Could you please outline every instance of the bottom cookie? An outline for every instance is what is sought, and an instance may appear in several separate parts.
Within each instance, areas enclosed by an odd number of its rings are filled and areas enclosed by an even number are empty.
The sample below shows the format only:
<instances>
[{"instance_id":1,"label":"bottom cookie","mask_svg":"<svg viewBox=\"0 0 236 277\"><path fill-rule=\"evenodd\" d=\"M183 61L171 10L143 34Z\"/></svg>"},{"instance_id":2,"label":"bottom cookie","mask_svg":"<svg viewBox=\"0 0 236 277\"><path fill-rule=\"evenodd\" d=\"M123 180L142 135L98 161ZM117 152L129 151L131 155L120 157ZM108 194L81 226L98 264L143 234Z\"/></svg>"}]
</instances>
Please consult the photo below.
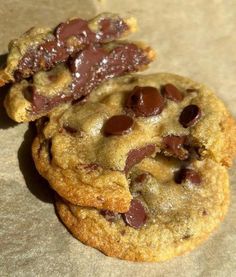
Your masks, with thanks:
<instances>
[{"instance_id":1,"label":"bottom cookie","mask_svg":"<svg viewBox=\"0 0 236 277\"><path fill-rule=\"evenodd\" d=\"M191 164L191 169L176 170L179 165L175 161L164 159L157 160L145 158L130 174L131 184L130 190L133 196L129 212L120 214L107 211L81 207L73 205L58 197L56 201L56 209L60 218L72 234L82 242L97 249L110 256L133 261L163 261L185 253L193 249L208 238L208 237L223 219L227 211L229 202L229 186L227 170L222 166L210 160L196 161Z\"/></svg>"}]
</instances>

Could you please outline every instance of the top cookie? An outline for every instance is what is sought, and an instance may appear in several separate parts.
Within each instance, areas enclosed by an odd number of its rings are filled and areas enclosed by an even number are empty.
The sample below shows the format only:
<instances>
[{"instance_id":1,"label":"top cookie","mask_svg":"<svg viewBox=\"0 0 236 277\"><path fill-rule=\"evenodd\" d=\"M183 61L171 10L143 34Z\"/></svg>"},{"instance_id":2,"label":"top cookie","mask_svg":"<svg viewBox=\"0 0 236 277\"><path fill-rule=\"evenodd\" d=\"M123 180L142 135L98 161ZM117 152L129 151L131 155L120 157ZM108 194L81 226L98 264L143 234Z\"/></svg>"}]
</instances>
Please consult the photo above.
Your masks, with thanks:
<instances>
[{"instance_id":1,"label":"top cookie","mask_svg":"<svg viewBox=\"0 0 236 277\"><path fill-rule=\"evenodd\" d=\"M162 73L144 76L127 76L107 82L91 94L86 102L59 109L50 115L49 122L41 124L41 130L33 145L33 156L38 170L58 193L73 204L96 207L102 209L124 212L128 210L131 198L128 174L132 167L148 156L154 157L158 153L184 161L191 159L211 159L218 163L229 166L236 151L236 125L223 103L205 86L185 78L172 74Z\"/></svg>"},{"instance_id":2,"label":"top cookie","mask_svg":"<svg viewBox=\"0 0 236 277\"><path fill-rule=\"evenodd\" d=\"M32 28L29 30L19 38L14 40L9 43L9 52L6 67L0 71L0 86L1 86L10 81L18 81L31 76L35 73L44 70L48 70L54 67L56 64L67 61L69 57L80 50L86 45L97 43L106 43L117 39L123 37L136 30L136 20L132 17L124 19L115 14L107 13L103 13L93 19L88 21L83 19L77 18L72 19L60 24L55 29L47 28Z\"/></svg>"},{"instance_id":3,"label":"top cookie","mask_svg":"<svg viewBox=\"0 0 236 277\"><path fill-rule=\"evenodd\" d=\"M57 65L52 69L48 71L41 71L37 73L29 80L23 80L12 85L5 99L4 104L9 117L18 122L25 122L34 120L47 114L56 107L64 102L79 101L90 93L103 82L109 79L129 73L139 71L145 69L149 63L153 60L155 55L153 50L145 44L123 41L115 41L103 45L97 44L85 46L82 50L74 54L67 63L61 63Z\"/></svg>"}]
</instances>

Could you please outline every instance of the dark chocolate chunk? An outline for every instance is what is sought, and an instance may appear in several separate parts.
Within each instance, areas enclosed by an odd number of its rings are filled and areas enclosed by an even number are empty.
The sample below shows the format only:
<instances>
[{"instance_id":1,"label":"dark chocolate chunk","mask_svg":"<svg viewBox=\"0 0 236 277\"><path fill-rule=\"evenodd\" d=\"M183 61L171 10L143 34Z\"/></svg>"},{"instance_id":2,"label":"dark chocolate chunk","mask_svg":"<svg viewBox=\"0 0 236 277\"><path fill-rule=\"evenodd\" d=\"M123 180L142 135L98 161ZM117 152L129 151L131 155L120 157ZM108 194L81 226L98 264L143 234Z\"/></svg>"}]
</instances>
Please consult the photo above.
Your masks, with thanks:
<instances>
[{"instance_id":1,"label":"dark chocolate chunk","mask_svg":"<svg viewBox=\"0 0 236 277\"><path fill-rule=\"evenodd\" d=\"M58 45L56 40L51 40L45 42L34 49L29 49L25 54L20 61L18 65L18 67L14 74L14 76L18 79L16 80L20 80L23 78L28 78L28 77L42 69L43 70L48 70L52 68L57 63L66 61L68 59L69 55L64 45Z\"/></svg>"},{"instance_id":2,"label":"dark chocolate chunk","mask_svg":"<svg viewBox=\"0 0 236 277\"><path fill-rule=\"evenodd\" d=\"M27 78L33 74L41 70L48 70L60 62L65 62L72 55L80 50L86 45L100 43L104 43L120 37L130 27L120 18L103 18L98 23L98 32L94 32L89 29L88 21L78 18L58 25L54 32L55 36L49 40L39 45L29 48L19 62L17 69L14 73L15 78L19 81L23 78ZM70 41L71 37L75 38Z\"/></svg>"},{"instance_id":3,"label":"dark chocolate chunk","mask_svg":"<svg viewBox=\"0 0 236 277\"><path fill-rule=\"evenodd\" d=\"M187 150L185 149L184 148L184 144L185 146L187 140L187 136L180 136L170 135L163 138L163 142L165 150L171 155L181 160L185 160L188 158L189 154Z\"/></svg>"},{"instance_id":4,"label":"dark chocolate chunk","mask_svg":"<svg viewBox=\"0 0 236 277\"><path fill-rule=\"evenodd\" d=\"M142 227L146 222L147 218L147 215L145 210L142 204L139 200L135 199L133 199L132 198L130 207L127 213L122 214L122 216L126 224L132 227L137 229Z\"/></svg>"},{"instance_id":5,"label":"dark chocolate chunk","mask_svg":"<svg viewBox=\"0 0 236 277\"><path fill-rule=\"evenodd\" d=\"M139 116L143 116L145 117L157 115L161 113L163 109L165 104L164 99L159 92L155 87L139 87L137 85L129 95L127 99L125 104L127 108L132 110L137 117Z\"/></svg>"},{"instance_id":6,"label":"dark chocolate chunk","mask_svg":"<svg viewBox=\"0 0 236 277\"><path fill-rule=\"evenodd\" d=\"M66 48L66 46L62 45L63 46L59 46L56 40L51 40L53 41L48 41L43 44L40 47L39 45L39 50L38 55L34 61L34 65L36 65L38 62L39 67L42 67L43 66L45 70L47 70L51 69L51 67L59 62L63 62L67 60L69 56L69 54ZM34 70L38 71L38 68L34 68Z\"/></svg>"},{"instance_id":7,"label":"dark chocolate chunk","mask_svg":"<svg viewBox=\"0 0 236 277\"><path fill-rule=\"evenodd\" d=\"M190 106L186 106L181 113L179 119L180 124L185 128L193 126L199 120L201 116L201 112L200 108L196 105L188 105Z\"/></svg>"},{"instance_id":8,"label":"dark chocolate chunk","mask_svg":"<svg viewBox=\"0 0 236 277\"><path fill-rule=\"evenodd\" d=\"M117 218L118 217L118 213L113 212L108 210L102 210L101 209L100 214L104 216L106 220L110 222L114 222Z\"/></svg>"},{"instance_id":9,"label":"dark chocolate chunk","mask_svg":"<svg viewBox=\"0 0 236 277\"><path fill-rule=\"evenodd\" d=\"M134 44L130 43L122 43L108 52L101 47L93 47L89 46L77 54L70 62L70 68L72 72L73 79L72 82L64 92L59 93L55 96L51 97L39 96L40 94L35 91L35 99L32 100L32 109L33 113L38 113L48 111L57 105L64 102L79 99L83 99L83 97L87 95L95 88L104 81L127 73L137 71L139 67L148 64L150 62L145 51ZM41 101L37 101L39 97Z\"/></svg>"},{"instance_id":10,"label":"dark chocolate chunk","mask_svg":"<svg viewBox=\"0 0 236 277\"><path fill-rule=\"evenodd\" d=\"M89 37L93 35L94 37L90 39L94 41L95 39L95 34L91 32L91 31L88 27L88 22L85 20L78 18L60 24L56 27L55 31L55 35L58 41L62 42L70 37L75 36L81 35L82 34L84 38Z\"/></svg>"},{"instance_id":11,"label":"dark chocolate chunk","mask_svg":"<svg viewBox=\"0 0 236 277\"><path fill-rule=\"evenodd\" d=\"M82 86L83 85L90 79L92 75L92 71L96 65L97 65L101 62L103 58L107 56L107 52L103 48L99 47L100 48L96 47L89 46L89 47L81 51L74 56L69 62L69 68L72 73L74 76L74 84L78 87Z\"/></svg>"},{"instance_id":12,"label":"dark chocolate chunk","mask_svg":"<svg viewBox=\"0 0 236 277\"><path fill-rule=\"evenodd\" d=\"M104 125L103 131L106 136L117 135L123 135L129 133L132 129L133 123L133 119L130 117L126 115L117 115L113 116L106 121Z\"/></svg>"},{"instance_id":13,"label":"dark chocolate chunk","mask_svg":"<svg viewBox=\"0 0 236 277\"><path fill-rule=\"evenodd\" d=\"M197 185L201 183L201 175L200 177L199 173L192 169L188 168L183 168L176 172L175 177L175 181L177 184L181 184L182 182L189 181L192 183Z\"/></svg>"},{"instance_id":14,"label":"dark chocolate chunk","mask_svg":"<svg viewBox=\"0 0 236 277\"><path fill-rule=\"evenodd\" d=\"M167 85L163 86L162 92L164 97L166 97L166 98L171 100L175 102L179 102L182 101L184 97L182 93L172 84L165 84Z\"/></svg>"},{"instance_id":15,"label":"dark chocolate chunk","mask_svg":"<svg viewBox=\"0 0 236 277\"><path fill-rule=\"evenodd\" d=\"M111 40L111 38L113 38L120 37L122 33L123 33L129 29L128 25L120 18L111 19L107 18L103 18L100 22L99 21L100 29L98 33L96 35L97 42L101 41L101 40L105 42L106 41Z\"/></svg>"},{"instance_id":16,"label":"dark chocolate chunk","mask_svg":"<svg viewBox=\"0 0 236 277\"><path fill-rule=\"evenodd\" d=\"M43 107L47 106L48 98L39 94L36 90L35 87L32 87L32 100L33 106L35 110L41 109L41 107Z\"/></svg>"},{"instance_id":17,"label":"dark chocolate chunk","mask_svg":"<svg viewBox=\"0 0 236 277\"><path fill-rule=\"evenodd\" d=\"M134 149L130 151L129 152L126 161L125 169L124 170L126 173L136 164L140 162L146 157L150 156L151 155L155 152L155 146L156 145L150 144L140 148Z\"/></svg>"},{"instance_id":18,"label":"dark chocolate chunk","mask_svg":"<svg viewBox=\"0 0 236 277\"><path fill-rule=\"evenodd\" d=\"M28 89L27 94L24 93L24 96L28 98L25 98L32 103L32 113L35 114L36 114L43 111L48 111L52 108L63 102L66 102L70 100L74 96L72 95L63 95L65 94L58 95L54 97L49 98L49 97L44 96L37 92L36 88L33 86L29 86Z\"/></svg>"}]
</instances>

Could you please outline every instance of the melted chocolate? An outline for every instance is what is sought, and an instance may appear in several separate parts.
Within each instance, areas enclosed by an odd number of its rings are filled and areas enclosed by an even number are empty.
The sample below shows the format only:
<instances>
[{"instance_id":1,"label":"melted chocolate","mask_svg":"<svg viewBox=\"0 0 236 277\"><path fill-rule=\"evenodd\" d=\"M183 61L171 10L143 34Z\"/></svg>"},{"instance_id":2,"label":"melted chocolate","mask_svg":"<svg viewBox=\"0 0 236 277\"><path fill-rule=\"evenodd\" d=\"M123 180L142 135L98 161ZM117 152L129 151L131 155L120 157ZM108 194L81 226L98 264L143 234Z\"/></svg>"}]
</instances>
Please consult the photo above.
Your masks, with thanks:
<instances>
[{"instance_id":1,"label":"melted chocolate","mask_svg":"<svg viewBox=\"0 0 236 277\"><path fill-rule=\"evenodd\" d=\"M187 136L181 136L169 135L163 138L164 149L171 155L181 160L185 160L188 158L189 154L187 150L184 147L187 142Z\"/></svg>"},{"instance_id":2,"label":"melted chocolate","mask_svg":"<svg viewBox=\"0 0 236 277\"><path fill-rule=\"evenodd\" d=\"M49 70L58 63L66 61L69 57L75 53L85 45L97 43L103 43L120 37L124 32L128 30L128 26L122 19L118 18L113 19L111 18L100 19L98 32L94 32L89 29L88 21L78 18L58 25L54 32L54 38L28 50L21 59L18 65L18 67L14 74L17 80L24 78L27 78L40 70ZM68 40L73 37L73 42Z\"/></svg>"},{"instance_id":3,"label":"melted chocolate","mask_svg":"<svg viewBox=\"0 0 236 277\"><path fill-rule=\"evenodd\" d=\"M192 126L196 124L201 117L201 109L196 105L192 105L194 104L187 106L186 106L181 113L179 117L179 123L185 128L191 127Z\"/></svg>"},{"instance_id":4,"label":"melted chocolate","mask_svg":"<svg viewBox=\"0 0 236 277\"><path fill-rule=\"evenodd\" d=\"M38 113L48 111L60 103L75 100L87 95L95 88L104 81L112 78L120 76L126 73L137 71L140 66L146 65L150 62L144 50L137 47L137 45L130 43L125 43L117 46L109 52L105 51L103 47L93 47L89 46L80 52L72 59L71 58L69 67L71 71L73 79L71 85L68 87L69 93L62 93L50 98L41 95L35 91L33 92L32 103L32 109L33 113Z\"/></svg>"},{"instance_id":5,"label":"melted chocolate","mask_svg":"<svg viewBox=\"0 0 236 277\"><path fill-rule=\"evenodd\" d=\"M129 210L126 213L122 214L123 219L127 225L128 225L136 229L138 229L142 227L146 222L147 218L147 215L145 210L141 202L137 199L132 199L131 202Z\"/></svg>"},{"instance_id":6,"label":"melted chocolate","mask_svg":"<svg viewBox=\"0 0 236 277\"><path fill-rule=\"evenodd\" d=\"M169 83L170 84L166 84L162 89L162 92L163 94L166 98L171 100L175 102L179 102L183 100L184 96L174 85Z\"/></svg>"},{"instance_id":7,"label":"melted chocolate","mask_svg":"<svg viewBox=\"0 0 236 277\"><path fill-rule=\"evenodd\" d=\"M123 135L129 133L132 129L133 123L133 119L130 117L126 115L117 115L108 119L104 125L103 131L106 136L117 135Z\"/></svg>"},{"instance_id":8,"label":"melted chocolate","mask_svg":"<svg viewBox=\"0 0 236 277\"><path fill-rule=\"evenodd\" d=\"M146 146L145 146L141 148L134 149L129 152L126 161L126 165L124 170L126 173L136 164L140 162L146 157L152 155L155 151L155 145L151 144Z\"/></svg>"},{"instance_id":9,"label":"melted chocolate","mask_svg":"<svg viewBox=\"0 0 236 277\"><path fill-rule=\"evenodd\" d=\"M127 99L125 104L127 108L133 111L136 117L142 116L147 117L157 115L161 113L164 107L165 103L164 99L159 92L155 87L142 87L136 86L133 90L129 95Z\"/></svg>"}]
</instances>

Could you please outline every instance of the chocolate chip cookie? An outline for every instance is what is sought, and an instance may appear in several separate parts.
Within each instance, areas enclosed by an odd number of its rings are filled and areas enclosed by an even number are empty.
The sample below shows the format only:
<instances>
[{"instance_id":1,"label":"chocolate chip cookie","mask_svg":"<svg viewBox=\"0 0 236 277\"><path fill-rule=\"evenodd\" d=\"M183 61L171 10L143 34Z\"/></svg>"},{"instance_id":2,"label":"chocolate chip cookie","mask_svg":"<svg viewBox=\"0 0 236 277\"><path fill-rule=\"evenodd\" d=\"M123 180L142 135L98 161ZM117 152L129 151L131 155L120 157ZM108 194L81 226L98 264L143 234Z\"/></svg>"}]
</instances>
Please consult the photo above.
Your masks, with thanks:
<instances>
[{"instance_id":1,"label":"chocolate chip cookie","mask_svg":"<svg viewBox=\"0 0 236 277\"><path fill-rule=\"evenodd\" d=\"M142 43L127 42L125 41L120 42L116 41L100 45L96 44L84 46L82 50L72 55L66 63L57 64L54 68L48 71L40 71L34 74L30 80L23 80L12 85L5 99L4 104L9 117L18 122L25 122L34 120L47 114L60 104L67 102L71 102L76 100L80 100L89 94L94 89L106 80L120 76L132 72L143 70L155 57L154 51L148 46Z\"/></svg>"},{"instance_id":2,"label":"chocolate chip cookie","mask_svg":"<svg viewBox=\"0 0 236 277\"><path fill-rule=\"evenodd\" d=\"M52 187L64 198L70 202L77 205L94 207L111 211L124 213L129 209L132 196L130 189L131 181L129 177L133 167L148 157L155 158L160 155L188 164L188 167L180 167L174 181L179 184L184 180L190 180L195 184L201 183L201 177L191 169L191 161L199 161L200 166L206 163L217 163L216 167L226 166L230 165L236 150L236 124L222 102L205 85L199 84L184 77L165 73L144 76L132 75L119 78L106 82L81 102L70 105L62 106L52 113L48 119L39 121L39 133L33 144L33 156L37 169L49 182Z\"/></svg>"},{"instance_id":3,"label":"chocolate chip cookie","mask_svg":"<svg viewBox=\"0 0 236 277\"><path fill-rule=\"evenodd\" d=\"M94 208L87 208L73 205L57 196L56 208L59 216L68 229L73 235L84 243L98 249L107 255L133 261L163 261L185 253L192 250L206 239L219 224L226 214L229 202L229 191L228 174L225 167L208 158L201 161L193 160L183 165L181 161L176 159L168 159L162 156L154 158L147 158L137 165L128 173L132 198L129 210L123 214L106 210L98 210Z\"/></svg>"},{"instance_id":4,"label":"chocolate chip cookie","mask_svg":"<svg viewBox=\"0 0 236 277\"><path fill-rule=\"evenodd\" d=\"M109 42L125 36L135 31L136 29L136 20L132 17L124 19L115 14L105 13L99 15L93 19L88 21L80 18L74 18L65 22L61 23L54 29L49 28L37 27L32 28L22 35L21 37L10 42L9 47L9 53L6 66L3 70L0 71L0 86L11 81L18 81L27 78L40 71L44 70L48 70L54 67L57 63L65 62L72 56L87 45L96 44L101 44Z\"/></svg>"}]
</instances>

